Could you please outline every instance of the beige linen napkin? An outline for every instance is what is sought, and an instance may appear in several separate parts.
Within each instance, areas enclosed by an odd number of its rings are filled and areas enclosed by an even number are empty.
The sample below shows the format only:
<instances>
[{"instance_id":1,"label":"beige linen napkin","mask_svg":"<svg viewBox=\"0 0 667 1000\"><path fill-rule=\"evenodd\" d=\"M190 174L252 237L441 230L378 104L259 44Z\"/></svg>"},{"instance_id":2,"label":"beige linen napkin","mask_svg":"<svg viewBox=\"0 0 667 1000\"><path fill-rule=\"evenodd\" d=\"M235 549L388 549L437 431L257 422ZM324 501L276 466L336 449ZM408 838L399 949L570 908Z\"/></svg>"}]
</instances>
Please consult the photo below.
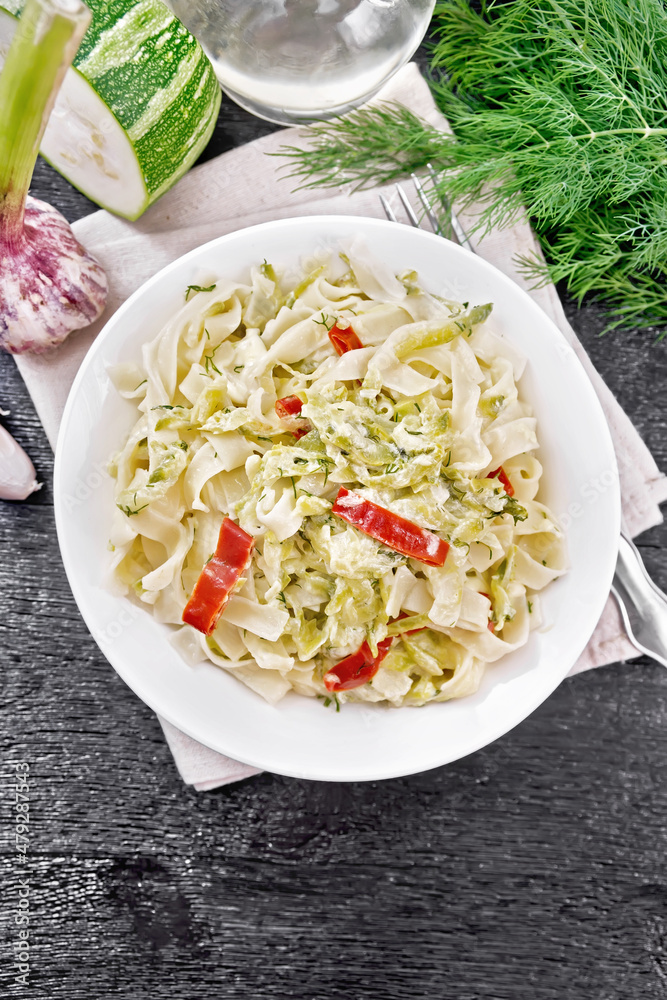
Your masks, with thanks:
<instances>
[{"instance_id":1,"label":"beige linen napkin","mask_svg":"<svg viewBox=\"0 0 667 1000\"><path fill-rule=\"evenodd\" d=\"M352 193L344 191L292 191L293 183L278 169L282 161L265 156L285 143L299 145L298 131L276 133L225 154L191 171L136 223L127 223L101 210L73 225L78 237L105 267L110 283L109 303L102 321L72 337L57 350L41 357L21 357L16 360L49 438L54 445L65 401L75 374L95 335L121 303L149 277L184 253L216 237L267 220L324 213L384 217L376 190ZM529 293L558 325L579 356L598 393L612 431L618 459L625 525L633 536L662 520L658 504L667 498L667 484L634 427L594 369L566 319L553 285ZM160 720L183 780L202 791L257 773L256 769L227 758L195 742L168 723ZM590 643L571 673L638 655L626 638L615 602L610 598ZM537 249L530 227L524 220L508 230L495 232L476 243L476 251L522 286L528 287L515 266L514 255ZM439 128L448 128L415 64L402 69L387 85L377 100L400 101ZM472 229L472 219L463 217L467 229Z\"/></svg>"}]
</instances>

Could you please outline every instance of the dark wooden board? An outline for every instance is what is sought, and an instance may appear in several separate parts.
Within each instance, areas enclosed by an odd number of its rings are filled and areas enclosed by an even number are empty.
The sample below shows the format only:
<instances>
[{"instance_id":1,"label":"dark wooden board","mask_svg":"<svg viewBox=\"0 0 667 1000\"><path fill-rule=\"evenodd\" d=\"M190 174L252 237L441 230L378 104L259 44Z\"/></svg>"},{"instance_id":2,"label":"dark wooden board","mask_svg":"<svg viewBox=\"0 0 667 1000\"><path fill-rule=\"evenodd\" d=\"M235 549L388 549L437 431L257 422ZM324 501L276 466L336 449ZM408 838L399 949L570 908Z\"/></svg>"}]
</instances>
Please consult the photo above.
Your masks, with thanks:
<instances>
[{"instance_id":1,"label":"dark wooden board","mask_svg":"<svg viewBox=\"0 0 667 1000\"><path fill-rule=\"evenodd\" d=\"M344 785L299 781L268 774L204 795L182 785L153 713L128 690L105 661L77 614L59 558L52 513L52 455L12 359L0 357L0 406L12 410L7 425L32 456L45 488L25 504L0 504L0 648L2 671L2 939L8 952L0 970L3 996L78 1000L190 998L331 1000L446 998L451 1000L618 1000L667 997L667 672L646 658L568 679L534 715L493 746L449 767L389 782ZM655 345L645 332L598 336L604 322L598 310L567 305L568 314L599 369L639 428L663 469L667 469L667 345ZM24 866L13 844L12 781L19 760L30 765L30 849ZM271 129L225 101L208 157ZM93 206L41 162L32 189L74 221ZM26 873L30 882L30 987L15 982L11 956L18 937L15 914ZM663 525L645 534L641 548L656 580L667 589L667 530Z\"/></svg>"}]
</instances>

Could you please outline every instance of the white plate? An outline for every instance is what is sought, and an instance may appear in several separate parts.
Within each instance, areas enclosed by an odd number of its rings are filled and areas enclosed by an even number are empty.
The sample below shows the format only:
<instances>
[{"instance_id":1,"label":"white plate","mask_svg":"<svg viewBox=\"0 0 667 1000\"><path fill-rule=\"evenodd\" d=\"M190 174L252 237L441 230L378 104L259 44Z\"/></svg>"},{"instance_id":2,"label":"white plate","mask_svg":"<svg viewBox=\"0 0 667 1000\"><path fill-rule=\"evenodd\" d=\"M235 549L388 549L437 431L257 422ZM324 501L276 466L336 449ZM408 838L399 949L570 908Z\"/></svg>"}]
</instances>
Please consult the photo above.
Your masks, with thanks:
<instances>
[{"instance_id":1,"label":"white plate","mask_svg":"<svg viewBox=\"0 0 667 1000\"><path fill-rule=\"evenodd\" d=\"M581 365L559 331L523 291L488 263L451 243L419 230L371 219L348 217L311 217L267 223L220 238L185 255L152 278L117 311L93 344L74 382L63 417L55 466L55 513L62 556L75 599L88 626L106 657L136 694L164 718L205 745L244 762L282 774L326 780L372 780L417 772L453 761L497 739L530 714L562 681L584 648L598 620L610 590L620 531L620 504L614 448L598 399ZM107 543L113 499L112 483L104 471L110 455L117 450L134 420L135 407L118 397L107 374L107 365L139 358L141 343L153 337L183 302L185 286L217 274L245 280L250 265L266 258L275 265L292 265L322 246L335 247L355 233L364 236L371 253L398 271L415 268L427 289L474 303L494 302L493 324L530 359L520 389L535 409L544 472L542 497L567 526L571 570L542 593L546 629L532 633L528 645L488 668L479 693L464 699L417 708L394 709L349 703L338 714L315 700L291 694L274 708L230 675L210 664L188 667L168 642L169 628L106 589Z\"/></svg>"}]
</instances>

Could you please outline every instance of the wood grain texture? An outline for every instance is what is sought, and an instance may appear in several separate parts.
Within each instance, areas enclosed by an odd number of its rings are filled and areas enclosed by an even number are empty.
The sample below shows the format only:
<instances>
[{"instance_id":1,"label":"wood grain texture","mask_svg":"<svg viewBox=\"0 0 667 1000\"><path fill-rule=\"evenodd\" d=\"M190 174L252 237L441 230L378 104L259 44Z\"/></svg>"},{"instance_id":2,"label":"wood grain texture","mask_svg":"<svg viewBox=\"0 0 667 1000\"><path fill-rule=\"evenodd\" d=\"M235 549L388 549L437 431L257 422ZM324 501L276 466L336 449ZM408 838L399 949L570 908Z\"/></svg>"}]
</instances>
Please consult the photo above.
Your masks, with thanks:
<instances>
[{"instance_id":1,"label":"wood grain texture","mask_svg":"<svg viewBox=\"0 0 667 1000\"><path fill-rule=\"evenodd\" d=\"M443 998L455 1000L658 1000L667 996L667 672L645 659L568 679L536 713L496 744L449 767L392 781L351 785L308 782L266 775L204 795L182 785L153 713L130 692L104 660L76 611L58 554L52 511L52 455L12 359L0 359L0 406L13 412L6 423L31 455L45 488L24 504L0 504L0 646L2 669L2 939L8 954L0 969L1 996L80 1000L190 998L340 1000ZM579 310L567 302L568 315L599 369L641 431L663 469L667 469L667 345L653 345L651 335L629 332L598 337L604 321L593 305ZM13 764L24 759L30 766L31 846L25 868L13 848L12 799ZM10 955L18 936L14 916L26 871L31 885L31 987L15 983ZM73 220L90 212L91 205L42 162L32 188ZM226 102L207 157L271 129ZM643 536L642 550L656 580L667 589L667 529L662 525Z\"/></svg>"}]
</instances>

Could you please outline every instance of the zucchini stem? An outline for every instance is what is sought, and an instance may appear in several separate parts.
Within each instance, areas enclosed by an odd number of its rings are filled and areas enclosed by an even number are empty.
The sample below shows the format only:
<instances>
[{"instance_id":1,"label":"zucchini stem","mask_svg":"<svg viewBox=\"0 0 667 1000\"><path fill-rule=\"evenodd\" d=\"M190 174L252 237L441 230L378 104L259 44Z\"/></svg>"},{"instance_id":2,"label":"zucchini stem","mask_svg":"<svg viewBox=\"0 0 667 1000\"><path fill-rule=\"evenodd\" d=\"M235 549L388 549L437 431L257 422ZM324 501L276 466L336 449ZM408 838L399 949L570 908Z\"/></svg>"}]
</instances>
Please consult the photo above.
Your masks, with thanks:
<instances>
[{"instance_id":1,"label":"zucchini stem","mask_svg":"<svg viewBox=\"0 0 667 1000\"><path fill-rule=\"evenodd\" d=\"M23 242L25 203L42 137L59 88L91 19L90 10L79 0L27 0L0 76L0 246L17 247Z\"/></svg>"}]
</instances>

